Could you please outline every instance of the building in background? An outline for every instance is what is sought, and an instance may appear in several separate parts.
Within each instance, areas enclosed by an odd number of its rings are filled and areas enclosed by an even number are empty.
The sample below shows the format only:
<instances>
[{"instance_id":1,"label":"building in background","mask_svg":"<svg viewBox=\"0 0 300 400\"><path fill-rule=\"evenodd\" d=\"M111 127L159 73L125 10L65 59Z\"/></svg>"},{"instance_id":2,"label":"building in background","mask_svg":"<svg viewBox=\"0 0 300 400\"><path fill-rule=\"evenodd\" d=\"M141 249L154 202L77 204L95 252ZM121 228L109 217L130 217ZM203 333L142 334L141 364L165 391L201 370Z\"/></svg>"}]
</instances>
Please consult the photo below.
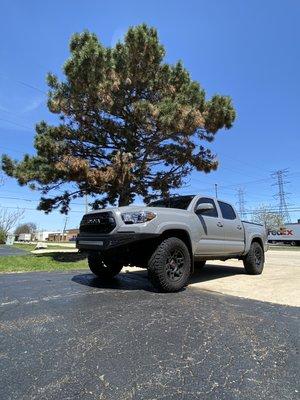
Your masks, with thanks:
<instances>
[{"instance_id":1,"label":"building in background","mask_svg":"<svg viewBox=\"0 0 300 400\"><path fill-rule=\"evenodd\" d=\"M79 229L69 229L62 233L60 232L50 233L48 237L48 241L51 242L66 242L75 241L77 236L79 232Z\"/></svg>"},{"instance_id":2,"label":"building in background","mask_svg":"<svg viewBox=\"0 0 300 400\"><path fill-rule=\"evenodd\" d=\"M38 231L34 233L34 237L33 239L34 241L43 242L48 241L49 235L54 234L57 232L55 231Z\"/></svg>"}]
</instances>

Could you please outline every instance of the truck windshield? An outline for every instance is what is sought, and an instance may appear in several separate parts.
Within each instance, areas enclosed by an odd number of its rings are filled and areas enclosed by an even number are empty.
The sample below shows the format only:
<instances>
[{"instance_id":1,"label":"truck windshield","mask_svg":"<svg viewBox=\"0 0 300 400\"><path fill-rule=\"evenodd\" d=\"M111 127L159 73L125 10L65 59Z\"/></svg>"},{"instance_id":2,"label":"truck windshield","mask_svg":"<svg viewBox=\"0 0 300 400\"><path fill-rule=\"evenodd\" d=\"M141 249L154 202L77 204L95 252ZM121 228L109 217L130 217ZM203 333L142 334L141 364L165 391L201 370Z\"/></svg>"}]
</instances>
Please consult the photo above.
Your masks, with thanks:
<instances>
[{"instance_id":1,"label":"truck windshield","mask_svg":"<svg viewBox=\"0 0 300 400\"><path fill-rule=\"evenodd\" d=\"M148 204L148 207L159 207L170 208L183 209L187 209L189 205L194 197L194 195L189 195L185 196L177 196L171 197L167 199L162 199L155 201L152 202Z\"/></svg>"}]
</instances>

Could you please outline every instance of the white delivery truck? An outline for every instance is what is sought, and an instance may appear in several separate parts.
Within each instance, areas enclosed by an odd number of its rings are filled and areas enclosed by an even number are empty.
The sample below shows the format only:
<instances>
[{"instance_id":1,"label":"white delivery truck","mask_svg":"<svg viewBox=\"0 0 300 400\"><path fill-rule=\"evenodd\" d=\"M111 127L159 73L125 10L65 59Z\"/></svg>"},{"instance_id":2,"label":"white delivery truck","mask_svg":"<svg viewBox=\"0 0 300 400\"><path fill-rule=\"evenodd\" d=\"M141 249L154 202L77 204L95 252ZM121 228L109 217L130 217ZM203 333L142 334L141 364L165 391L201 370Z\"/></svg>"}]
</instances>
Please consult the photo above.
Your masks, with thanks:
<instances>
[{"instance_id":1,"label":"white delivery truck","mask_svg":"<svg viewBox=\"0 0 300 400\"><path fill-rule=\"evenodd\" d=\"M296 223L288 223L278 229L270 230L269 229L268 236L268 242L271 243L278 243L289 244L293 246L300 246L300 222Z\"/></svg>"},{"instance_id":2,"label":"white delivery truck","mask_svg":"<svg viewBox=\"0 0 300 400\"><path fill-rule=\"evenodd\" d=\"M29 233L22 233L18 235L18 241L25 242L30 242L31 240L31 234Z\"/></svg>"}]
</instances>

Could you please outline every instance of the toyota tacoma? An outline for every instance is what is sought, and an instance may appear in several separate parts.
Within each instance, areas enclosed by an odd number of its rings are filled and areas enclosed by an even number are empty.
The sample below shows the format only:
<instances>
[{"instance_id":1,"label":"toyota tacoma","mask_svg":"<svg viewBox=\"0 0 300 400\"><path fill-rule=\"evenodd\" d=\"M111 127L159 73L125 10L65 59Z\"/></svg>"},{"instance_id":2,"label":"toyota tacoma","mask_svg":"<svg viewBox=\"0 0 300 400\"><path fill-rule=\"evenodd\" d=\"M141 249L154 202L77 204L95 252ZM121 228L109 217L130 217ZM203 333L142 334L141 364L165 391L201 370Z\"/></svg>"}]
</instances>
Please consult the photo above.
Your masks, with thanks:
<instances>
[{"instance_id":1,"label":"toyota tacoma","mask_svg":"<svg viewBox=\"0 0 300 400\"><path fill-rule=\"evenodd\" d=\"M80 224L80 230L76 243L78 250L88 252L88 263L91 271L101 279L110 279L119 273L123 266L129 265L147 268L149 278L154 287L161 291L168 292L174 292L180 290L187 284L194 269L203 267L207 260L225 260L235 258L243 261L246 273L253 275L262 274L267 246L267 234L265 229L262 225L241 221L233 206L227 202L211 197L200 195L184 195L155 201L146 206L128 206L92 211L84 215Z\"/></svg>"}]
</instances>

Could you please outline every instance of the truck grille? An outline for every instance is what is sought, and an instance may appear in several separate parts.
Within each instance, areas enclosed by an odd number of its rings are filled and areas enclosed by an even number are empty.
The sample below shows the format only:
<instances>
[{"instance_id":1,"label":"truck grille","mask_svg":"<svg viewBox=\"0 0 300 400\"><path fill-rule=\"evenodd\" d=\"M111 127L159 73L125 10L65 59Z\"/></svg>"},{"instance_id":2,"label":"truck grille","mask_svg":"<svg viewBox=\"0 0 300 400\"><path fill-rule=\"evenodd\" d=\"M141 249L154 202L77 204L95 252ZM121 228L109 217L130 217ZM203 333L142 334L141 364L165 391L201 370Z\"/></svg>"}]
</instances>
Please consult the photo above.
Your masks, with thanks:
<instances>
[{"instance_id":1,"label":"truck grille","mask_svg":"<svg viewBox=\"0 0 300 400\"><path fill-rule=\"evenodd\" d=\"M80 232L95 233L110 233L116 226L115 217L114 219L113 213L109 211L110 212L103 212L84 215L82 220L80 224Z\"/></svg>"}]
</instances>

